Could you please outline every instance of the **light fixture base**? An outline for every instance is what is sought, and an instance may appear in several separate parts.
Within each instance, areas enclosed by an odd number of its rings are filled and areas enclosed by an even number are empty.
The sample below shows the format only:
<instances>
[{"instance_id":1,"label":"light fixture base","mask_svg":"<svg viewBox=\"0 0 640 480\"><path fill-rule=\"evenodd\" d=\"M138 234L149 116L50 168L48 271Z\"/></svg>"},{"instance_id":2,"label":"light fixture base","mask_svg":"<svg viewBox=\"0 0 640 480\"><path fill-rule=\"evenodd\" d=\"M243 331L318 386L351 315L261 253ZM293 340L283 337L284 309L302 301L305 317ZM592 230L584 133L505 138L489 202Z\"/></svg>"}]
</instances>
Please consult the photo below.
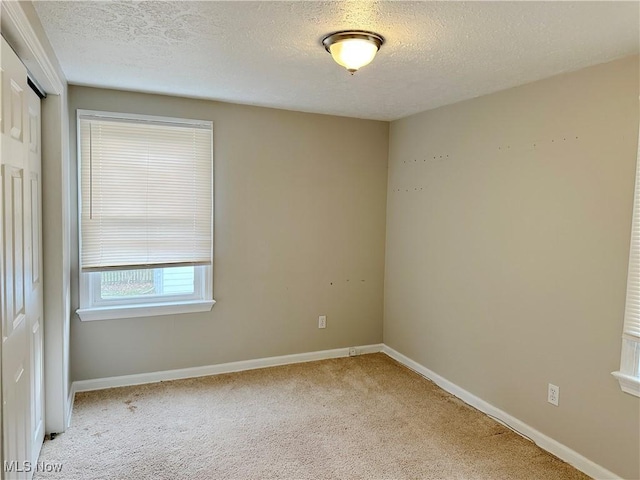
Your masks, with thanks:
<instances>
[{"instance_id":1,"label":"light fixture base","mask_svg":"<svg viewBox=\"0 0 640 480\"><path fill-rule=\"evenodd\" d=\"M385 38L376 33L363 30L344 30L335 32L334 32L323 37L322 44L327 52L331 53L330 46L338 42L349 39L357 39L366 40L376 45L378 51L385 42Z\"/></svg>"}]
</instances>

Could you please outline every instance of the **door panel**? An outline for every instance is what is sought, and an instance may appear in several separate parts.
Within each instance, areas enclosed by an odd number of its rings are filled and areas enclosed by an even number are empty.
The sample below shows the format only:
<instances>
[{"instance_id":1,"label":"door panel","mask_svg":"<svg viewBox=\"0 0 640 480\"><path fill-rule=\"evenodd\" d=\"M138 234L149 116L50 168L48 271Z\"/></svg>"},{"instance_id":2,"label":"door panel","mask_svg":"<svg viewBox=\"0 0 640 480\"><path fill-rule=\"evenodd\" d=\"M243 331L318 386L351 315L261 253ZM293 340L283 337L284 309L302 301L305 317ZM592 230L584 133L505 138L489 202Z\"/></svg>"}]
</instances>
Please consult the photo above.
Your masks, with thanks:
<instances>
[{"instance_id":1,"label":"door panel","mask_svg":"<svg viewBox=\"0 0 640 480\"><path fill-rule=\"evenodd\" d=\"M11 137L17 140L21 143L22 141L23 123L24 101L24 84L17 79L15 80L12 78L10 82L10 88L11 100L10 107L11 109L9 117L11 121L10 130Z\"/></svg>"},{"instance_id":2,"label":"door panel","mask_svg":"<svg viewBox=\"0 0 640 480\"><path fill-rule=\"evenodd\" d=\"M43 350L41 250L41 228L40 109L39 100L27 85L26 69L3 38L0 62L2 71L1 86L2 127L0 139L0 173L2 177L0 197L0 232L2 240L0 267L0 307L2 331L1 367L2 375L2 448L5 479L29 479L32 475L27 462L36 462L43 437Z\"/></svg>"},{"instance_id":3,"label":"door panel","mask_svg":"<svg viewBox=\"0 0 640 480\"><path fill-rule=\"evenodd\" d=\"M33 289L40 285L40 276L41 234L40 232L41 218L40 206L41 208L40 196L41 188L39 178L39 174L32 171L31 176L31 184L30 188L31 196L32 218L31 227L31 267L32 283Z\"/></svg>"},{"instance_id":4,"label":"door panel","mask_svg":"<svg viewBox=\"0 0 640 480\"><path fill-rule=\"evenodd\" d=\"M29 246L31 267L27 273L25 284L28 291L27 300L27 314L30 337L30 370L31 388L30 392L31 420L30 429L31 437L31 462L36 463L44 437L44 344L42 320L43 314L43 289L40 272L40 261L42 254L41 219L41 119L40 98L30 89L26 92L28 109L28 122L27 137L28 148L30 212L30 237L25 240Z\"/></svg>"},{"instance_id":5,"label":"door panel","mask_svg":"<svg viewBox=\"0 0 640 480\"><path fill-rule=\"evenodd\" d=\"M9 338L13 331L26 314L24 306L24 277L23 236L24 224L22 220L24 216L24 198L22 185L23 170L9 165L2 165L4 185L3 217L4 231L3 242L5 302L3 316L3 339Z\"/></svg>"},{"instance_id":6,"label":"door panel","mask_svg":"<svg viewBox=\"0 0 640 480\"><path fill-rule=\"evenodd\" d=\"M5 479L25 479L29 477L24 467L26 461L30 460L30 443L29 393L30 387L28 377L29 377L28 340L27 324L25 315L21 315L17 320L15 329L9 338L3 342L3 403L4 455L5 465L9 462L9 468L5 468Z\"/></svg>"}]
</instances>

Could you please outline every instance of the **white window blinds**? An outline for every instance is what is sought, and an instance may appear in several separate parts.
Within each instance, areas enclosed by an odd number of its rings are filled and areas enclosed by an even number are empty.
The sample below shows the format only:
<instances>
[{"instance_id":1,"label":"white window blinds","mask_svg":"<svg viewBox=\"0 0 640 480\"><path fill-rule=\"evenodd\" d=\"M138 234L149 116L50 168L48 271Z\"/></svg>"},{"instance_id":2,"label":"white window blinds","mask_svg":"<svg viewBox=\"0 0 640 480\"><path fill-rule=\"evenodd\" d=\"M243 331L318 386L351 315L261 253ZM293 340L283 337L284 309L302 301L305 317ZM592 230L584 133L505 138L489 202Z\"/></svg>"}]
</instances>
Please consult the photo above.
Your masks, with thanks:
<instances>
[{"instance_id":1,"label":"white window blinds","mask_svg":"<svg viewBox=\"0 0 640 480\"><path fill-rule=\"evenodd\" d=\"M627 286L627 292L624 325L624 337L629 340L640 342L640 138L639 140L635 186L631 242Z\"/></svg>"},{"instance_id":2,"label":"white window blinds","mask_svg":"<svg viewBox=\"0 0 640 480\"><path fill-rule=\"evenodd\" d=\"M210 122L78 111L80 183L80 212L81 268L83 272L113 269L127 269L189 265L210 265L212 260L212 126Z\"/></svg>"}]
</instances>

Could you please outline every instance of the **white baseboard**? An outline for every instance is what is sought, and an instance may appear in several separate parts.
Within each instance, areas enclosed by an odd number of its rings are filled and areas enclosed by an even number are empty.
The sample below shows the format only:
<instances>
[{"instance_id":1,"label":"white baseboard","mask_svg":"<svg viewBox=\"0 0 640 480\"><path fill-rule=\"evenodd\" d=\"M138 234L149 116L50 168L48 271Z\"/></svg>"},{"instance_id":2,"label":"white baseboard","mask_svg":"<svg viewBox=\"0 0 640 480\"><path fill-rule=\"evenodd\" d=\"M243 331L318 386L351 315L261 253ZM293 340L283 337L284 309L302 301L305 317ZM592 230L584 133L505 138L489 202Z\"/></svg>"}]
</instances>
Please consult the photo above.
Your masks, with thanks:
<instances>
[{"instance_id":1,"label":"white baseboard","mask_svg":"<svg viewBox=\"0 0 640 480\"><path fill-rule=\"evenodd\" d=\"M73 382L72 386L71 403L76 392L90 391L117 387L137 385L165 381L206 376L250 370L276 366L314 361L349 356L349 348L340 348L336 349L272 357L212 365L164 371L146 373L77 381ZM384 344L375 344L355 347L359 355L364 354L382 352Z\"/></svg>"},{"instance_id":2,"label":"white baseboard","mask_svg":"<svg viewBox=\"0 0 640 480\"><path fill-rule=\"evenodd\" d=\"M545 435L527 424L481 399L411 359L384 344L382 352L424 377L432 381L441 388L457 397L482 412L495 418L509 428L531 440L537 445L595 479L619 479L620 477L576 452L568 447Z\"/></svg>"}]
</instances>

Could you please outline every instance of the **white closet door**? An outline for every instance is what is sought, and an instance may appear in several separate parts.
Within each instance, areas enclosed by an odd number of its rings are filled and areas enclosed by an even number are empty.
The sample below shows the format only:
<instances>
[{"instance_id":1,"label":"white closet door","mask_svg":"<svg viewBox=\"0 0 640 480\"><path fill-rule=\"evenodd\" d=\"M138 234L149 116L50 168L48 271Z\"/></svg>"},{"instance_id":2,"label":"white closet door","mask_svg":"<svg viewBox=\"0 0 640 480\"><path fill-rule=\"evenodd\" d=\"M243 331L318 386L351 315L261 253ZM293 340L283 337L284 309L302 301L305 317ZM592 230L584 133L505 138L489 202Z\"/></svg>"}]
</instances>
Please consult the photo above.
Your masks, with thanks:
<instances>
[{"instance_id":1,"label":"white closet door","mask_svg":"<svg viewBox=\"0 0 640 480\"><path fill-rule=\"evenodd\" d=\"M29 257L30 269L26 272L27 306L27 315L30 339L31 388L30 393L31 419L30 430L32 437L31 460L34 465L37 461L44 438L44 344L42 320L43 316L43 291L41 266L42 262L41 167L41 117L40 98L29 88L27 94L28 117L26 125L27 129L28 143L30 214L30 233L27 250Z\"/></svg>"},{"instance_id":2,"label":"white closet door","mask_svg":"<svg viewBox=\"0 0 640 480\"><path fill-rule=\"evenodd\" d=\"M27 84L26 69L3 38L0 56L1 93L0 148L0 233L2 253L0 263L0 312L2 316L2 444L4 479L30 479L33 474L31 464L39 451L40 444L36 442L40 437L42 414L38 415L36 408L42 409L42 385L33 375L42 375L42 293L40 267L40 166L34 159L40 158L31 150L30 143L34 137L39 146L39 125L32 135L33 126L39 119L39 107L29 107L31 91ZM33 158L36 165L30 165ZM35 204L32 209L32 198Z\"/></svg>"}]
</instances>

